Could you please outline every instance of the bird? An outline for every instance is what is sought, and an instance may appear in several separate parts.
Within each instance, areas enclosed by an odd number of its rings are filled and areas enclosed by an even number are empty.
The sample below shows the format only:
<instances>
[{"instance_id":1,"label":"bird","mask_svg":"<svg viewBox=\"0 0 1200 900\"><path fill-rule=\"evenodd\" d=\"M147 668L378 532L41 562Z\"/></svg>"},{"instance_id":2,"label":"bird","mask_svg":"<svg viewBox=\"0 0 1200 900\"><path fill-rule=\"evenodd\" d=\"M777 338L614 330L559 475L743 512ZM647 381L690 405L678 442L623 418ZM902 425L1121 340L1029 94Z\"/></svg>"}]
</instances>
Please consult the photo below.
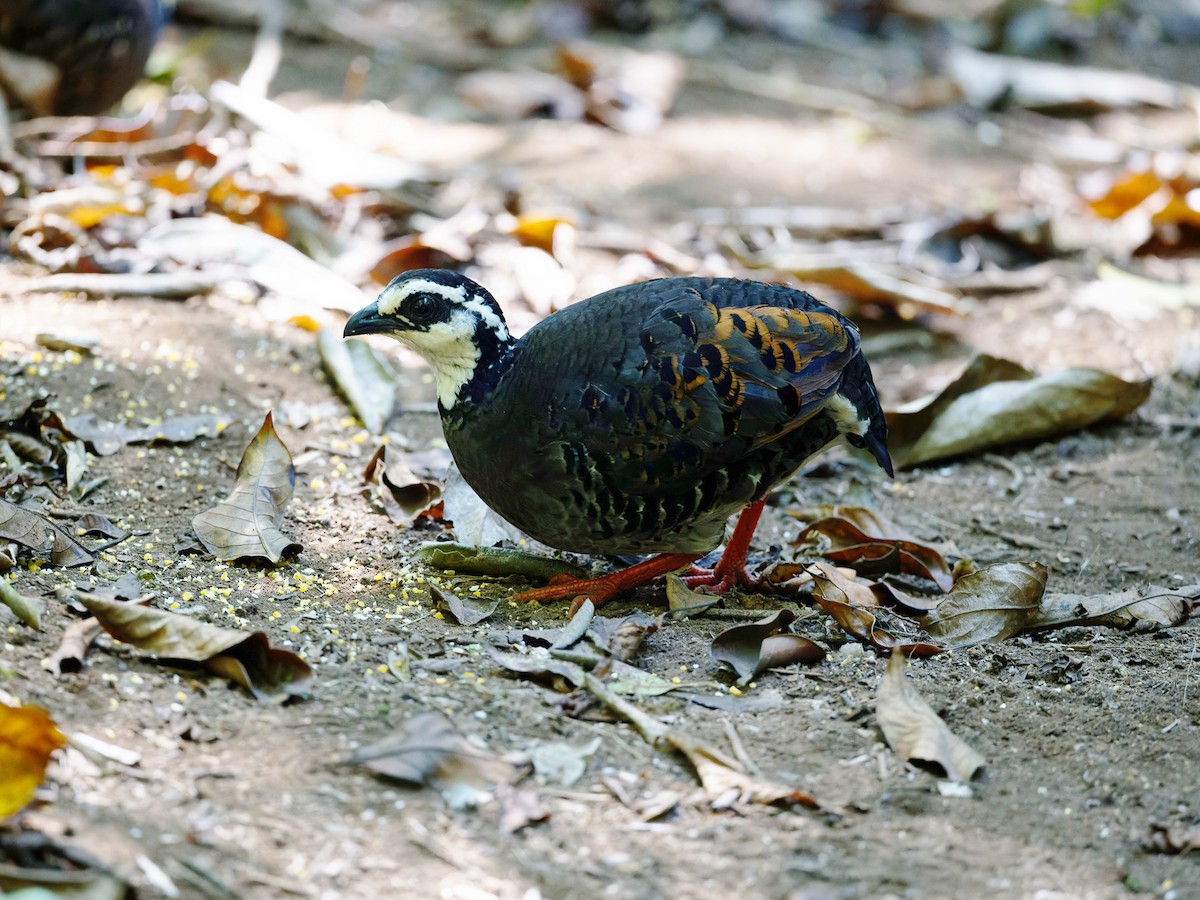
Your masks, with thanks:
<instances>
[{"instance_id":1,"label":"bird","mask_svg":"<svg viewBox=\"0 0 1200 900\"><path fill-rule=\"evenodd\" d=\"M432 369L445 440L464 479L491 509L535 539L560 550L607 556L650 556L631 566L591 579L555 581L510 597L522 601L573 599L572 611L589 599L595 606L662 575L685 569L688 584L717 593L758 584L746 567L750 543L769 493L824 449L841 440L868 451L889 477L894 473L887 445L887 426L855 324L807 292L776 284L731 278L667 277L620 286L558 309L517 338L510 333L502 309L487 289L455 270L415 269L396 275L373 302L348 317L343 337L381 334L399 340L422 356ZM719 546L734 513L740 514L720 559L707 571L692 565Z\"/></svg>"},{"instance_id":2,"label":"bird","mask_svg":"<svg viewBox=\"0 0 1200 900\"><path fill-rule=\"evenodd\" d=\"M166 18L161 0L5 0L0 6L0 86L9 105L22 108L32 115L89 115L103 112L117 102L140 77Z\"/></svg>"}]
</instances>

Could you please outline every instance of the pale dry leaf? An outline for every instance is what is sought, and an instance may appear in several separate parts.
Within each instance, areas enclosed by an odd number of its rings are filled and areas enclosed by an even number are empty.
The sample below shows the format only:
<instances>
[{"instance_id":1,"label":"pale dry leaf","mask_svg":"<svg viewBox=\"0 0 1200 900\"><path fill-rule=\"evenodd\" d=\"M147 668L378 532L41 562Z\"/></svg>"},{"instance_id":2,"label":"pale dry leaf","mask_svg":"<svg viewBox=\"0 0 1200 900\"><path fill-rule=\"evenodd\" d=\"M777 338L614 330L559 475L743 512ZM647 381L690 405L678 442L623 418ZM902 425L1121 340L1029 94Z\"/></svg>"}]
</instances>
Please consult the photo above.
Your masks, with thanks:
<instances>
[{"instance_id":1,"label":"pale dry leaf","mask_svg":"<svg viewBox=\"0 0 1200 900\"><path fill-rule=\"evenodd\" d=\"M878 689L876 708L877 720L890 747L900 756L909 762L938 770L953 781L969 782L982 772L986 762L981 755L953 733L922 697L906 674L907 660L902 653L892 654Z\"/></svg>"},{"instance_id":2,"label":"pale dry leaf","mask_svg":"<svg viewBox=\"0 0 1200 900\"><path fill-rule=\"evenodd\" d=\"M1153 384L1150 380L1127 382L1109 373L1087 368L1061 369L1038 376L1011 361L983 355L973 360L962 374L934 398L888 413L889 444L896 467L908 467L1025 441L1039 440L1077 431L1095 424L1127 415L1147 400Z\"/></svg>"},{"instance_id":3,"label":"pale dry leaf","mask_svg":"<svg viewBox=\"0 0 1200 900\"><path fill-rule=\"evenodd\" d=\"M1144 585L1120 591L1098 595L1054 594L1046 596L1025 627L1029 631L1098 624L1119 628L1128 628L1141 625L1147 627L1170 627L1182 624L1200 602L1200 583L1173 588L1151 585Z\"/></svg>"},{"instance_id":4,"label":"pale dry leaf","mask_svg":"<svg viewBox=\"0 0 1200 900\"><path fill-rule=\"evenodd\" d=\"M386 358L368 342L356 339L342 339L340 328L324 327L317 334L317 347L322 363L335 385L346 399L365 428L372 434L382 433L395 404L398 380L394 369Z\"/></svg>"},{"instance_id":5,"label":"pale dry leaf","mask_svg":"<svg viewBox=\"0 0 1200 900\"><path fill-rule=\"evenodd\" d=\"M280 530L285 508L294 493L295 473L290 454L274 430L269 412L260 430L247 447L238 468L233 489L227 498L215 506L195 516L192 521L194 531L209 552L219 559L227 561L246 558L265 558L277 565L286 555L300 550L300 545L288 537Z\"/></svg>"}]
</instances>

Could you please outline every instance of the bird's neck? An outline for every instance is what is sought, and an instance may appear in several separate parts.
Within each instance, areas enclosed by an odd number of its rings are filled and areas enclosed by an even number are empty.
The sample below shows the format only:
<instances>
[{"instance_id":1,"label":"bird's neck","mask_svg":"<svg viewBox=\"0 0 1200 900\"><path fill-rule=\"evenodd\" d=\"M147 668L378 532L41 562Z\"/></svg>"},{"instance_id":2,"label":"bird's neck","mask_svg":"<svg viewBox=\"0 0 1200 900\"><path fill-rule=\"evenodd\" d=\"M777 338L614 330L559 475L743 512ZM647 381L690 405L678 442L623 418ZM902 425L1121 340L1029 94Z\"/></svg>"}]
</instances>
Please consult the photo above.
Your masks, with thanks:
<instances>
[{"instance_id":1,"label":"bird's neck","mask_svg":"<svg viewBox=\"0 0 1200 900\"><path fill-rule=\"evenodd\" d=\"M473 355L459 359L442 358L434 365L441 415L444 420L451 421L463 416L474 405L481 403L494 388L511 363L512 351L517 342L505 331L501 336L494 329L481 326L477 330L471 343Z\"/></svg>"}]
</instances>

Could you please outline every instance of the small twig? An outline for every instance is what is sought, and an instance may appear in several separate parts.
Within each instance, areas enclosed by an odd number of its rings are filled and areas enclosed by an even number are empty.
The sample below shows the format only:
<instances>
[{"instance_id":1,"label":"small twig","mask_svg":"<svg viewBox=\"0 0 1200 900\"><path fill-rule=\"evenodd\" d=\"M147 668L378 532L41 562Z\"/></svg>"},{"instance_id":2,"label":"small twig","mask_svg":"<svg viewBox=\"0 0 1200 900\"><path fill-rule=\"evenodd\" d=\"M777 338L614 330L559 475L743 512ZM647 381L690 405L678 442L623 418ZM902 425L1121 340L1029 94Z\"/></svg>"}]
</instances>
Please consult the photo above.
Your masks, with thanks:
<instances>
[{"instance_id":1,"label":"small twig","mask_svg":"<svg viewBox=\"0 0 1200 900\"><path fill-rule=\"evenodd\" d=\"M1024 535L1016 534L999 530L986 525L976 519L973 526L981 533L1002 539L1014 546L1051 552L1057 552L1061 550L1061 546L1055 546Z\"/></svg>"},{"instance_id":2,"label":"small twig","mask_svg":"<svg viewBox=\"0 0 1200 900\"><path fill-rule=\"evenodd\" d=\"M1004 469L1013 476L1006 488L1006 493L1016 495L1024 485L1026 476L1016 463L1002 456L988 453L983 456L984 461Z\"/></svg>"},{"instance_id":3,"label":"small twig","mask_svg":"<svg viewBox=\"0 0 1200 900\"><path fill-rule=\"evenodd\" d=\"M749 755L740 736L732 722L728 719L723 719L723 725L733 753L747 774L757 777L761 775L761 770Z\"/></svg>"},{"instance_id":4,"label":"small twig","mask_svg":"<svg viewBox=\"0 0 1200 900\"><path fill-rule=\"evenodd\" d=\"M115 274L63 273L18 282L17 289L25 293L42 292L79 292L92 295L115 296L142 296L187 298L211 291L227 278L218 273L182 271L169 273L119 273Z\"/></svg>"}]
</instances>

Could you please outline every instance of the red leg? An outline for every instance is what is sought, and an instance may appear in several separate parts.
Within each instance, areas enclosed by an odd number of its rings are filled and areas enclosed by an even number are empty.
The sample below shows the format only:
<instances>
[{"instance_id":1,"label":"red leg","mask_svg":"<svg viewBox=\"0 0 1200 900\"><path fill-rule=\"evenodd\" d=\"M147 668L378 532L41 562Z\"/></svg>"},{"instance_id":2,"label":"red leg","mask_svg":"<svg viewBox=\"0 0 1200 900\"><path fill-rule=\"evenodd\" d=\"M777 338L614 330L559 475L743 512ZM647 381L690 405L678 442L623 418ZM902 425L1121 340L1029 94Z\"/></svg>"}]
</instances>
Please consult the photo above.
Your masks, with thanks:
<instances>
[{"instance_id":1,"label":"red leg","mask_svg":"<svg viewBox=\"0 0 1200 900\"><path fill-rule=\"evenodd\" d=\"M630 567L593 579L566 581L512 595L508 599L523 602L543 602L574 598L570 612L574 613L584 600L591 600L595 606L599 607L618 594L686 566L699 558L699 554L660 554Z\"/></svg>"},{"instance_id":2,"label":"red leg","mask_svg":"<svg viewBox=\"0 0 1200 900\"><path fill-rule=\"evenodd\" d=\"M716 566L710 571L698 569L683 578L689 587L705 587L713 593L720 594L736 586L757 587L757 579L747 571L746 566L750 543L766 503L765 498L747 506L739 516L733 532Z\"/></svg>"}]
</instances>

